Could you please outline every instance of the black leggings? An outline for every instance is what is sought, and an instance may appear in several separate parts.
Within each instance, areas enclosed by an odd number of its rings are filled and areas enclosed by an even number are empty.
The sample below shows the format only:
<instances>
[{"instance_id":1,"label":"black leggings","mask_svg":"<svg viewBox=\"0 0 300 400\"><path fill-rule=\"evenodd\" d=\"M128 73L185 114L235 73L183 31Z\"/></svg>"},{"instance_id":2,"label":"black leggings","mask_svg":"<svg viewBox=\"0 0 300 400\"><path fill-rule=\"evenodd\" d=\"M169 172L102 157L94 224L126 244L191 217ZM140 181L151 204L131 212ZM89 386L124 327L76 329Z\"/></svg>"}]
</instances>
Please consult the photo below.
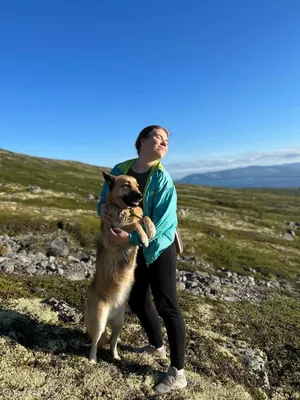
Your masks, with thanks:
<instances>
[{"instance_id":1,"label":"black leggings","mask_svg":"<svg viewBox=\"0 0 300 400\"><path fill-rule=\"evenodd\" d=\"M175 244L173 243L151 264L147 266L143 253L142 248L139 249L137 259L137 266L135 272L135 282L130 295L128 302L132 312L136 314L140 321L148 336L150 344L157 348L163 346L162 332L158 315L162 318L166 327L170 349L171 365L179 369L183 369L184 365L186 335L185 324L179 308L176 291L176 257L177 259ZM153 296L156 308L153 305L151 298L151 291Z\"/></svg>"}]
</instances>

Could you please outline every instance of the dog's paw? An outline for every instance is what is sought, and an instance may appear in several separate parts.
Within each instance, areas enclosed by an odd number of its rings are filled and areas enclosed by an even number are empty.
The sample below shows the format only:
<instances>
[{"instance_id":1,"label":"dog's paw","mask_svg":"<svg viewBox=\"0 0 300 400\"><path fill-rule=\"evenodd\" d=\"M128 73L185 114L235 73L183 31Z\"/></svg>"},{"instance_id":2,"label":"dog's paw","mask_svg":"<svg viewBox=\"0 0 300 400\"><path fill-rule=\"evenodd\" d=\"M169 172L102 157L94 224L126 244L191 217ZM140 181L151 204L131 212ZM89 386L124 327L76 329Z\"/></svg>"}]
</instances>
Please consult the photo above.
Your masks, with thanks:
<instances>
[{"instance_id":1,"label":"dog's paw","mask_svg":"<svg viewBox=\"0 0 300 400\"><path fill-rule=\"evenodd\" d=\"M141 239L143 246L148 247L149 245L148 237L145 235L145 236L141 238Z\"/></svg>"},{"instance_id":2,"label":"dog's paw","mask_svg":"<svg viewBox=\"0 0 300 400\"><path fill-rule=\"evenodd\" d=\"M144 217L143 219L144 227L148 237L149 238L151 239L154 238L156 231L155 225L153 223L149 217Z\"/></svg>"},{"instance_id":3,"label":"dog's paw","mask_svg":"<svg viewBox=\"0 0 300 400\"><path fill-rule=\"evenodd\" d=\"M148 227L147 225L147 229L145 225L145 227L147 234L150 239L154 238L156 233L155 225L152 222Z\"/></svg>"}]
</instances>

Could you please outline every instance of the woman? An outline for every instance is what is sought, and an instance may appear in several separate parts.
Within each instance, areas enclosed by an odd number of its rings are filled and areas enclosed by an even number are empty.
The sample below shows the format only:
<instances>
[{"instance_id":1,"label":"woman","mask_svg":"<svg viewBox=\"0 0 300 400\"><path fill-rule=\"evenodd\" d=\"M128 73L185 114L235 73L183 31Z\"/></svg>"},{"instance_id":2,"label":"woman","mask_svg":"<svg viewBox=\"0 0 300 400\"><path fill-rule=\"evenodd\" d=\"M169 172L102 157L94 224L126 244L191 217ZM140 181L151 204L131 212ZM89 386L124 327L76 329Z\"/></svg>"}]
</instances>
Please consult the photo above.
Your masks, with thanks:
<instances>
[{"instance_id":1,"label":"woman","mask_svg":"<svg viewBox=\"0 0 300 400\"><path fill-rule=\"evenodd\" d=\"M184 363L186 334L184 321L178 305L176 290L176 262L177 258L174 240L177 223L177 196L175 187L171 178L159 161L167 154L169 134L168 130L158 125L152 125L143 129L138 136L135 144L138 154L138 158L123 162L115 166L110 173L114 175L127 174L136 178L139 184L139 188L143 195L143 206L144 214L152 219L156 228L156 236L150 240L147 248L141 246L138 236L135 232L129 234L121 229L115 230L110 233L110 242L115 245L125 245L130 242L140 246L137 258L137 266L135 272L135 282L128 301L129 306L139 319L148 336L149 345L139 350L152 354L157 357L165 357L166 353L163 342L159 316L163 319L167 331L171 360L171 365L163 381L156 386L155 390L159 393L166 393L173 389L184 388L187 384L184 372ZM96 208L100 217L105 211L105 200L108 187L105 182ZM151 291L155 302L156 310L151 300Z\"/></svg>"}]
</instances>

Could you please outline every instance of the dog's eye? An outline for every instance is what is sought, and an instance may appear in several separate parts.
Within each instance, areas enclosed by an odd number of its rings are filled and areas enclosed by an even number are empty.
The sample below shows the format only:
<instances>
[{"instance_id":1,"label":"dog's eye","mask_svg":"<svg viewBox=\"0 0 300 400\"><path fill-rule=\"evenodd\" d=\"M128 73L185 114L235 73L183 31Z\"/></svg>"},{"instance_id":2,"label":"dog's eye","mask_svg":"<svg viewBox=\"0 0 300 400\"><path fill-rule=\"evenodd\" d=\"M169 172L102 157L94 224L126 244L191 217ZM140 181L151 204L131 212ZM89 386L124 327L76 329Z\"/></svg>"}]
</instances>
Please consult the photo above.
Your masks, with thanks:
<instances>
[{"instance_id":1,"label":"dog's eye","mask_svg":"<svg viewBox=\"0 0 300 400\"><path fill-rule=\"evenodd\" d=\"M122 186L127 187L131 188L129 187L131 187L130 183L126 183Z\"/></svg>"}]
</instances>

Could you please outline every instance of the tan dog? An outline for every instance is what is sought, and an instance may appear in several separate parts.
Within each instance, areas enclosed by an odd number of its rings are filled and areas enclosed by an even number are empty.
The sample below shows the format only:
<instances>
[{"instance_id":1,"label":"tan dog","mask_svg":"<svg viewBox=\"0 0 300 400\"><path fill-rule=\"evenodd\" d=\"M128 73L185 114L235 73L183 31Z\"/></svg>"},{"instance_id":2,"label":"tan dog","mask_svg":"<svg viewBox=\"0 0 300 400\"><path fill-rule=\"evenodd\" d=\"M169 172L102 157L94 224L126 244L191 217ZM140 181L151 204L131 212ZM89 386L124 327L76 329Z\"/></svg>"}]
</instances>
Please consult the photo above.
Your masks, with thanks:
<instances>
[{"instance_id":1,"label":"tan dog","mask_svg":"<svg viewBox=\"0 0 300 400\"><path fill-rule=\"evenodd\" d=\"M136 179L127 175L114 176L103 172L104 177L109 187L106 199L106 208L103 214L97 249L96 264L96 272L89 288L85 312L85 325L92 342L90 354L90 361L97 362L97 348L109 342L111 351L114 359L120 359L117 350L117 342L124 323L126 301L134 281L134 272L138 247L130 243L120 246L110 244L108 233L110 229L121 228L128 232L136 231L144 246L148 246L148 238L155 237L155 226L149 217L143 217L143 211L138 205L142 198ZM107 322L111 328L111 336L109 340L106 335L106 328ZM141 225L143 221L147 235Z\"/></svg>"}]
</instances>

